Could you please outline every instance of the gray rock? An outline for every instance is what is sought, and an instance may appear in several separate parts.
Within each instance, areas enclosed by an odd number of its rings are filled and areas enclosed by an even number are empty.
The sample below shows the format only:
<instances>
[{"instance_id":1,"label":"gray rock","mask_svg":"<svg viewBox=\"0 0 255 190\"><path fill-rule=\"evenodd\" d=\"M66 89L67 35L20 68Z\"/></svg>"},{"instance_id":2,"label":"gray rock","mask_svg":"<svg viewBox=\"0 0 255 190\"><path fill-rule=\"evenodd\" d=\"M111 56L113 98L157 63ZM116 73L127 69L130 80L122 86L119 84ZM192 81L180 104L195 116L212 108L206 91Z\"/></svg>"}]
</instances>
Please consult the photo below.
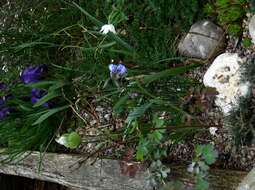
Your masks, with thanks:
<instances>
[{"instance_id":1,"label":"gray rock","mask_svg":"<svg viewBox=\"0 0 255 190\"><path fill-rule=\"evenodd\" d=\"M252 170L251 170L249 174L244 178L242 182L237 189L238 190L254 190L255 188L255 168Z\"/></svg>"},{"instance_id":2,"label":"gray rock","mask_svg":"<svg viewBox=\"0 0 255 190\"><path fill-rule=\"evenodd\" d=\"M208 59L214 56L221 50L224 45L225 38L223 29L216 25L210 21L206 20L201 21L197 22L191 26L190 30L186 36L182 39L178 46L178 49L180 54L185 56L203 59Z\"/></svg>"},{"instance_id":3,"label":"gray rock","mask_svg":"<svg viewBox=\"0 0 255 190\"><path fill-rule=\"evenodd\" d=\"M252 41L255 45L255 15L253 15L249 23L249 33L252 39Z\"/></svg>"}]
</instances>

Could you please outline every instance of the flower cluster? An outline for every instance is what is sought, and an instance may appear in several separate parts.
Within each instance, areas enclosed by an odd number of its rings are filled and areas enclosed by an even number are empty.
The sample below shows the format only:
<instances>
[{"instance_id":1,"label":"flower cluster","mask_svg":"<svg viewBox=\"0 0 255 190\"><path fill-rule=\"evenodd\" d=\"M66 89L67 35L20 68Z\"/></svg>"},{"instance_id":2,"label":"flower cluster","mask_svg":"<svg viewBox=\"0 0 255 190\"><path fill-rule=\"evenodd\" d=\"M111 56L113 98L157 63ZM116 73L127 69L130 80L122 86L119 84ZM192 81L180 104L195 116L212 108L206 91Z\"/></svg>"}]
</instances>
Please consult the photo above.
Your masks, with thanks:
<instances>
[{"instance_id":1,"label":"flower cluster","mask_svg":"<svg viewBox=\"0 0 255 190\"><path fill-rule=\"evenodd\" d=\"M44 77L47 73L48 69L46 65L40 65L36 66L32 66L28 67L21 72L21 77L20 75L21 81L25 84L36 83L43 79ZM11 95L5 95L7 96L0 97L0 120L2 120L3 119L13 111L13 108L5 106L7 101L13 96ZM43 90L34 88L31 91L30 96L31 102L34 103L38 102L41 98L47 94L47 92ZM0 83L0 90L5 90L7 86L5 83L1 82ZM43 104L44 107L49 108L51 107L51 104L47 102Z\"/></svg>"},{"instance_id":2,"label":"flower cluster","mask_svg":"<svg viewBox=\"0 0 255 190\"><path fill-rule=\"evenodd\" d=\"M37 66L31 66L25 69L21 74L21 79L23 83L27 84L32 83L36 83L40 81L47 73L48 69L46 65L39 65ZM34 103L38 102L41 98L47 94L48 93L43 90L41 90L39 89L33 88L31 91L31 102ZM50 106L48 102L47 102L43 104L44 107L49 108Z\"/></svg>"},{"instance_id":3,"label":"flower cluster","mask_svg":"<svg viewBox=\"0 0 255 190\"><path fill-rule=\"evenodd\" d=\"M109 66L110 74L111 78L118 79L125 77L127 74L127 68L122 64L110 64Z\"/></svg>"}]
</instances>

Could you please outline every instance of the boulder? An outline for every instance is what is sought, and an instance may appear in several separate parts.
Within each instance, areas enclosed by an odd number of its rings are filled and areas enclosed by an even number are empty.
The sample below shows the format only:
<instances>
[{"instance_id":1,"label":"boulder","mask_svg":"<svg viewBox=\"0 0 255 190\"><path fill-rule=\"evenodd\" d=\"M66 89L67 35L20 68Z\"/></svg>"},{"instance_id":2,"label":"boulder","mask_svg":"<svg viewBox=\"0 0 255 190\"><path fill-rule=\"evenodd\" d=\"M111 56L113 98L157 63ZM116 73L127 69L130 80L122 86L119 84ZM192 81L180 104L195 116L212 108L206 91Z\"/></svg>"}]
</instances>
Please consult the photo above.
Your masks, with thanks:
<instances>
[{"instance_id":1,"label":"boulder","mask_svg":"<svg viewBox=\"0 0 255 190\"><path fill-rule=\"evenodd\" d=\"M219 93L215 101L216 105L220 107L226 116L230 111L238 106L240 97L244 97L248 94L250 87L250 82L241 82L241 66L244 60L239 57L237 53L223 53L216 58L211 65L204 75L203 82L205 86L216 88Z\"/></svg>"},{"instance_id":2,"label":"boulder","mask_svg":"<svg viewBox=\"0 0 255 190\"><path fill-rule=\"evenodd\" d=\"M178 50L180 54L186 56L196 58L205 59L209 59L216 55L222 48L224 45L225 38L223 29L208 20L205 20L197 22L191 26L190 30L186 36L182 39L178 46Z\"/></svg>"}]
</instances>

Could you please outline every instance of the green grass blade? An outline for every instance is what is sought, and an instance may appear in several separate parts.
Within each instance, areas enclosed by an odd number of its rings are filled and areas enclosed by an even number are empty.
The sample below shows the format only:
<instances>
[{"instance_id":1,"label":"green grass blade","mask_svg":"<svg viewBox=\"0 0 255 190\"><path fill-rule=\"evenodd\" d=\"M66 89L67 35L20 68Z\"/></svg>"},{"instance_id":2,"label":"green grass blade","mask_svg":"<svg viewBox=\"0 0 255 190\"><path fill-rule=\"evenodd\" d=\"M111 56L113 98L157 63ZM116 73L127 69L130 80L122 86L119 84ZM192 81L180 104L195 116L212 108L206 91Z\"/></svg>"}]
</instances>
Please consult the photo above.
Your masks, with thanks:
<instances>
[{"instance_id":1,"label":"green grass blade","mask_svg":"<svg viewBox=\"0 0 255 190\"><path fill-rule=\"evenodd\" d=\"M40 106L49 101L52 99L53 99L60 96L62 94L56 91L51 91L53 92L50 92L46 95L42 97L39 101L35 103L33 107L35 108Z\"/></svg>"},{"instance_id":2,"label":"green grass blade","mask_svg":"<svg viewBox=\"0 0 255 190\"><path fill-rule=\"evenodd\" d=\"M153 74L144 76L144 83L148 84L152 82L156 81L160 79L172 76L175 76L186 72L199 66L199 64L193 64L185 66L169 69Z\"/></svg>"},{"instance_id":3,"label":"green grass blade","mask_svg":"<svg viewBox=\"0 0 255 190\"><path fill-rule=\"evenodd\" d=\"M47 45L51 47L54 47L59 46L53 43L45 42L31 42L29 43L24 43L20 45L13 47L13 50L14 48L17 52L18 51L22 50L26 48L30 48L38 45Z\"/></svg>"},{"instance_id":4,"label":"green grass blade","mask_svg":"<svg viewBox=\"0 0 255 190\"><path fill-rule=\"evenodd\" d=\"M57 84L56 83L56 81L42 81L40 82L28 84L24 85L27 87L34 88L45 88L51 85Z\"/></svg>"},{"instance_id":5,"label":"green grass blade","mask_svg":"<svg viewBox=\"0 0 255 190\"><path fill-rule=\"evenodd\" d=\"M130 96L126 95L122 97L118 100L118 101L113 107L113 112L118 113L119 113L123 110L121 110L121 106L125 104L129 98L129 97Z\"/></svg>"},{"instance_id":6,"label":"green grass blade","mask_svg":"<svg viewBox=\"0 0 255 190\"><path fill-rule=\"evenodd\" d=\"M77 4L74 2L72 3L83 13L96 25L100 27L104 25L104 23L103 23L94 17L90 14Z\"/></svg>"},{"instance_id":7,"label":"green grass blade","mask_svg":"<svg viewBox=\"0 0 255 190\"><path fill-rule=\"evenodd\" d=\"M129 125L135 120L143 115L144 115L145 112L152 106L153 102L148 102L150 103L147 103L135 108L132 112L130 112L125 122Z\"/></svg>"},{"instance_id":8,"label":"green grass blade","mask_svg":"<svg viewBox=\"0 0 255 190\"><path fill-rule=\"evenodd\" d=\"M67 106L64 106L48 110L45 114L41 115L32 125L32 126L37 125L41 123L47 119L51 116L58 112L62 111L68 108L69 106L70 105L65 105Z\"/></svg>"},{"instance_id":9,"label":"green grass blade","mask_svg":"<svg viewBox=\"0 0 255 190\"><path fill-rule=\"evenodd\" d=\"M135 52L134 48L132 47L124 41L119 37L113 33L111 32L110 31L107 35L113 40L123 47L132 52Z\"/></svg>"}]
</instances>

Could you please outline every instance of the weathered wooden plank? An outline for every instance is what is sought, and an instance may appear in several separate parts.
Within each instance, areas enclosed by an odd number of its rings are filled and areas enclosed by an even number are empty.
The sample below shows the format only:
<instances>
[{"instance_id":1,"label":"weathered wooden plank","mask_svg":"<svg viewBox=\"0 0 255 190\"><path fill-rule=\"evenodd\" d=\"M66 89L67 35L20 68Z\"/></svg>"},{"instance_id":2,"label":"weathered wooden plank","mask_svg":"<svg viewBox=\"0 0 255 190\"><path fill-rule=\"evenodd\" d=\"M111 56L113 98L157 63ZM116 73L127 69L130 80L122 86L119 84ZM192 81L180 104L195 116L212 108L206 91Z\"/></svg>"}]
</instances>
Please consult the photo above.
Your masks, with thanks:
<instances>
[{"instance_id":1,"label":"weathered wooden plank","mask_svg":"<svg viewBox=\"0 0 255 190\"><path fill-rule=\"evenodd\" d=\"M236 189L248 172L242 171L231 170L215 169L210 169L208 177L208 181L210 185L210 190L236 190ZM194 185L194 181L191 176L187 171L187 167L183 166L171 166L171 177L175 179L177 179L183 182L186 186L190 187Z\"/></svg>"},{"instance_id":2,"label":"weathered wooden plank","mask_svg":"<svg viewBox=\"0 0 255 190\"><path fill-rule=\"evenodd\" d=\"M119 162L114 160L108 160L106 159L97 161L91 165L91 160L89 160L78 167L76 163L81 159L81 156L75 155L58 154L50 153L46 153L41 164L40 172L39 173L40 153L34 152L23 160L17 164L13 163L5 164L0 166L0 173L20 176L47 181L58 183L68 187L85 190L142 190L147 189L145 186L145 174L142 172L138 173L135 178L131 178L123 175L121 173Z\"/></svg>"},{"instance_id":3,"label":"weathered wooden plank","mask_svg":"<svg viewBox=\"0 0 255 190\"><path fill-rule=\"evenodd\" d=\"M20 176L58 183L71 188L79 190L150 190L146 185L146 179L147 171L139 171L134 178L128 177L121 174L120 162L115 160L109 160L105 159L96 161L92 166L91 163L91 159L85 162L78 167L77 163L82 157L78 155L46 153L41 164L41 168L39 173L40 154L38 152L34 152L18 164L11 163L0 166L0 173ZM237 189L238 185L247 174L249 172L214 169L211 169L208 177L212 190L232 190ZM186 166L169 166L171 169L171 175L170 179L177 179L183 182L188 186L192 186L194 183L191 176L187 171Z\"/></svg>"}]
</instances>

